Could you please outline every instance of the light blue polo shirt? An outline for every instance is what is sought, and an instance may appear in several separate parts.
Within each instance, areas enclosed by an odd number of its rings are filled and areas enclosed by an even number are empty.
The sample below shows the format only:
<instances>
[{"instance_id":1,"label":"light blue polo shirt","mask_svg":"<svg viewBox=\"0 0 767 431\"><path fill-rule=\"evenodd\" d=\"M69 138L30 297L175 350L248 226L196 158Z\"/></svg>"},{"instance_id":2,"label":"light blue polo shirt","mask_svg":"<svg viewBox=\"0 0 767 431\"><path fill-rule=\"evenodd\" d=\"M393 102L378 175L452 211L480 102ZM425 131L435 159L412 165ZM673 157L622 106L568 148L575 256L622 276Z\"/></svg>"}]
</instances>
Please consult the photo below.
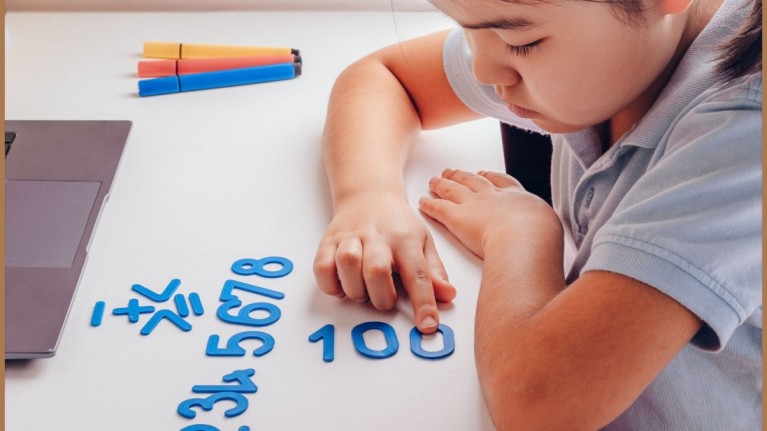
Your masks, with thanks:
<instances>
[{"instance_id":1,"label":"light blue polo shirt","mask_svg":"<svg viewBox=\"0 0 767 431\"><path fill-rule=\"evenodd\" d=\"M589 270L604 270L624 274L655 287L693 311L706 325L627 410L605 429L614 430L761 430L762 227L761 166L762 86L761 73L723 84L714 74L716 48L728 40L752 9L745 0L727 0L689 49L662 94L644 118L604 154L598 132L593 129L565 135L553 135L552 188L553 206L578 249L567 279L570 283ZM448 36L443 53L446 74L457 95L473 110L525 129L539 130L534 124L514 116L497 97L491 86L478 85L471 73L471 55L461 29L457 29Z\"/></svg>"}]
</instances>

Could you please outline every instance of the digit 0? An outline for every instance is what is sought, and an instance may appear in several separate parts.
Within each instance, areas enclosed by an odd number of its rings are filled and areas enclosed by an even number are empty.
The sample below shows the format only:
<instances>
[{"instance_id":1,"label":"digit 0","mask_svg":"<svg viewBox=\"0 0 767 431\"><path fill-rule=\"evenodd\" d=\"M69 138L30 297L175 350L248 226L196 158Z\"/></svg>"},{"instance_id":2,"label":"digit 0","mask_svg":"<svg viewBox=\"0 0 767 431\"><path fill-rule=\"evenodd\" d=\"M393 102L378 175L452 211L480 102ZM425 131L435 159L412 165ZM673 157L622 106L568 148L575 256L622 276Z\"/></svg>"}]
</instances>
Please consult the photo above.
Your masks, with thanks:
<instances>
[{"instance_id":1,"label":"digit 0","mask_svg":"<svg viewBox=\"0 0 767 431\"><path fill-rule=\"evenodd\" d=\"M373 359L384 359L393 356L398 350L399 344L394 330L390 325L383 322L374 322L366 322L358 325L353 328L351 333L353 343L357 352L366 357ZM386 342L386 347L381 350L374 350L369 348L366 344L364 337L364 333L370 330L380 330L384 335Z\"/></svg>"},{"instance_id":2,"label":"digit 0","mask_svg":"<svg viewBox=\"0 0 767 431\"><path fill-rule=\"evenodd\" d=\"M415 326L410 333L410 343L411 351L417 356L426 359L436 360L437 359L441 359L451 355L455 349L455 343L454 334L451 328L443 324L439 324L437 331L442 334L443 342L443 348L437 352L433 352L424 350L422 345L423 335Z\"/></svg>"}]
</instances>

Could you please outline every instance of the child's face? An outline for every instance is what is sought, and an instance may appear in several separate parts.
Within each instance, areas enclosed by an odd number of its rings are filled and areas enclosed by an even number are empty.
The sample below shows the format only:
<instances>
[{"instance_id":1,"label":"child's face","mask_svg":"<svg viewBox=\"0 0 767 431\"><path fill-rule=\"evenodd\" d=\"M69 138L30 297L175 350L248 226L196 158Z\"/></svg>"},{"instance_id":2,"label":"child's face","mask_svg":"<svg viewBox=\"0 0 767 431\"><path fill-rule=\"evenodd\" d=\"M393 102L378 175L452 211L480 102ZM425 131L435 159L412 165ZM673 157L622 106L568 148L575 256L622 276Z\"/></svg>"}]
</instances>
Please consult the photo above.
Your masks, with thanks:
<instances>
[{"instance_id":1,"label":"child's face","mask_svg":"<svg viewBox=\"0 0 767 431\"><path fill-rule=\"evenodd\" d=\"M494 85L497 93L515 114L529 118L545 130L556 133L572 132L601 123L620 114L623 120L638 121L653 102L656 94L648 90L667 67L677 47L681 31L680 25L668 15L646 11L647 23L629 25L619 19L609 5L586 1L564 1L515 3L497 0L433 0L434 4L466 29L466 36L474 57L472 67L476 79L485 84Z\"/></svg>"}]
</instances>

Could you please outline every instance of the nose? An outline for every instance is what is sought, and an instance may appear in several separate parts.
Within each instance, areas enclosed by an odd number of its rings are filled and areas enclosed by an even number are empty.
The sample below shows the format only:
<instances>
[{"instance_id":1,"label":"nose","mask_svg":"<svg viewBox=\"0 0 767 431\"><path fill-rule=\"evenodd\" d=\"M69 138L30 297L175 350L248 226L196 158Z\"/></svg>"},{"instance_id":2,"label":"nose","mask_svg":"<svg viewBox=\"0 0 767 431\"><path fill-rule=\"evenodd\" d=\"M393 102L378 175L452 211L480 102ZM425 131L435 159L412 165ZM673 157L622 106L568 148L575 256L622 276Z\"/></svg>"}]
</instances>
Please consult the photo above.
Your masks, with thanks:
<instances>
[{"instance_id":1,"label":"nose","mask_svg":"<svg viewBox=\"0 0 767 431\"><path fill-rule=\"evenodd\" d=\"M521 77L516 69L510 64L509 55L506 51L506 43L496 34L492 30L484 29L479 30L466 30L469 43L472 53L472 72L476 80L482 84L498 86L510 86L519 83Z\"/></svg>"}]
</instances>

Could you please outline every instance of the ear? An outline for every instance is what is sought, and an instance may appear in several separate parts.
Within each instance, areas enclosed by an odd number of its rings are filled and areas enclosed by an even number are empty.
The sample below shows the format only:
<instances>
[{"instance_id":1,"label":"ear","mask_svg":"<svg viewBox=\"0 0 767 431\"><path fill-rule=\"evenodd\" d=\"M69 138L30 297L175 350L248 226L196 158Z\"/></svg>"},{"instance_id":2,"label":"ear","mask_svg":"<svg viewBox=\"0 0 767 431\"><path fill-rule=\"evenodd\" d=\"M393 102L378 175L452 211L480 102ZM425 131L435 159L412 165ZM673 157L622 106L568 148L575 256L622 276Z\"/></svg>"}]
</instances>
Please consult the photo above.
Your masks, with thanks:
<instances>
[{"instance_id":1,"label":"ear","mask_svg":"<svg viewBox=\"0 0 767 431\"><path fill-rule=\"evenodd\" d=\"M661 11L665 14L678 14L686 11L693 2L695 0L660 0L660 7Z\"/></svg>"}]
</instances>

